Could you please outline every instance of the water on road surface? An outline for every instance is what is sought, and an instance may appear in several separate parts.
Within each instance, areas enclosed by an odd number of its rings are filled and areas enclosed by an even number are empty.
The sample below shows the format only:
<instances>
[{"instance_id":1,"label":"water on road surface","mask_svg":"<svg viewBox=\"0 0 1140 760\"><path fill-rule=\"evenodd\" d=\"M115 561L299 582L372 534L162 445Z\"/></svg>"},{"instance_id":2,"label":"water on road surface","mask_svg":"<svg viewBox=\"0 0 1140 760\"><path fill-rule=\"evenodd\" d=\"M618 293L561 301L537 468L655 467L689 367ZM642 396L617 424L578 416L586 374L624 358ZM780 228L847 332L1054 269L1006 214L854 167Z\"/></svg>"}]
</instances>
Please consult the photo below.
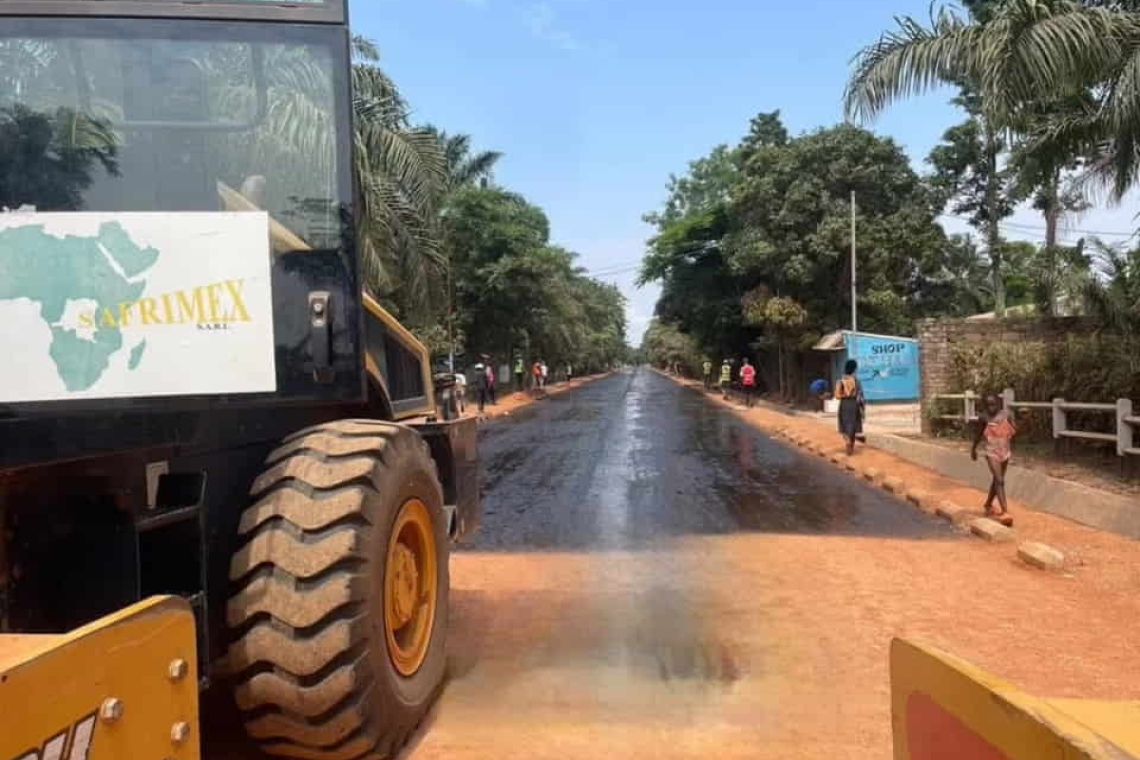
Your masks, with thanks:
<instances>
[{"instance_id":1,"label":"water on road surface","mask_svg":"<svg viewBox=\"0 0 1140 760\"><path fill-rule=\"evenodd\" d=\"M480 435L486 517L471 545L453 553L449 682L438 706L406 754L413 758L888 757L887 682L863 684L856 700L850 688L834 686L853 666L842 653L852 645L836 619L858 630L862 618L879 614L842 579L852 564L832 557L828 542L839 542L869 563L891 543L958 542L948 528L820 460L806 458L757 432L698 394L645 369L611 376L488 424ZM868 736L833 736L827 728L870 709L877 728ZM835 613L828 622L812 618L821 603Z\"/></svg>"}]
</instances>

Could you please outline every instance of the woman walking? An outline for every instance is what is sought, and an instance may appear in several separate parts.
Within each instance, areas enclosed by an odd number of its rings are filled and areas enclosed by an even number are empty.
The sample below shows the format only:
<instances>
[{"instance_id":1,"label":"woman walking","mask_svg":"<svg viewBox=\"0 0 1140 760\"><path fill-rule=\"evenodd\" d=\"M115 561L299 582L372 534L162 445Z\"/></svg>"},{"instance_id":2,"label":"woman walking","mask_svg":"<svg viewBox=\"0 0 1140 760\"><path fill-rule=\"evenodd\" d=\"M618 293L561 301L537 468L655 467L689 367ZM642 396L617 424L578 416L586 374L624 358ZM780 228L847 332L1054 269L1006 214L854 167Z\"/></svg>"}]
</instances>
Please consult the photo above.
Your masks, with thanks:
<instances>
[{"instance_id":1,"label":"woman walking","mask_svg":"<svg viewBox=\"0 0 1140 760\"><path fill-rule=\"evenodd\" d=\"M475 365L474 370L473 383L476 394L478 414L482 414L486 405L488 393L488 375L485 366L480 362Z\"/></svg>"},{"instance_id":2,"label":"woman walking","mask_svg":"<svg viewBox=\"0 0 1140 760\"><path fill-rule=\"evenodd\" d=\"M1004 484L1005 476L1012 453L1011 442L1017 431L1008 411L1004 409L1001 401L996 395L990 394L985 399L986 412L979 418L978 431L971 450L972 460L977 461L978 446L985 439L985 459L992 476L990 489L984 508L986 515L992 517L1008 527L1014 522L1009 514ZM993 508L995 496L1000 504L1000 511L995 512Z\"/></svg>"},{"instance_id":3,"label":"woman walking","mask_svg":"<svg viewBox=\"0 0 1140 760\"><path fill-rule=\"evenodd\" d=\"M855 375L858 365L854 359L848 359L844 368L844 376L836 383L835 396L840 402L838 416L838 430L846 441L847 455L853 455L856 439L861 437L863 433L862 427L865 401L862 387Z\"/></svg>"}]
</instances>

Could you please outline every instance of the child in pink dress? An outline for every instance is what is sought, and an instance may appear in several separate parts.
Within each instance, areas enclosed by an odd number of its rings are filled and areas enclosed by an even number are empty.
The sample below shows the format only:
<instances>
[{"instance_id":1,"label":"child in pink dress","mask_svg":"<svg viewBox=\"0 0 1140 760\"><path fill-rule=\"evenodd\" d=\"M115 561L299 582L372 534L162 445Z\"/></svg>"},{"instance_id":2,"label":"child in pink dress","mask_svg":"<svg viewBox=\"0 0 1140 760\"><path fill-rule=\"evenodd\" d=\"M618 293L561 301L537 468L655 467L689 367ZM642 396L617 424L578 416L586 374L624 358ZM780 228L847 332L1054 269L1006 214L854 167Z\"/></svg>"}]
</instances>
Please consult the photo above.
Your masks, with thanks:
<instances>
[{"instance_id":1,"label":"child in pink dress","mask_svg":"<svg viewBox=\"0 0 1140 760\"><path fill-rule=\"evenodd\" d=\"M976 462L978 446L985 440L985 459L992 476L989 494L984 506L986 514L995 518L1005 525L1012 525L1012 518L1008 513L1008 508L1004 482L1005 476L1012 453L1011 442L1017 431L1008 411L1002 408L1001 400L995 395L990 394L985 400L986 411L979 421L978 432L975 438L971 452L971 456ZM995 496L1000 504L1000 511L994 512L993 507Z\"/></svg>"}]
</instances>

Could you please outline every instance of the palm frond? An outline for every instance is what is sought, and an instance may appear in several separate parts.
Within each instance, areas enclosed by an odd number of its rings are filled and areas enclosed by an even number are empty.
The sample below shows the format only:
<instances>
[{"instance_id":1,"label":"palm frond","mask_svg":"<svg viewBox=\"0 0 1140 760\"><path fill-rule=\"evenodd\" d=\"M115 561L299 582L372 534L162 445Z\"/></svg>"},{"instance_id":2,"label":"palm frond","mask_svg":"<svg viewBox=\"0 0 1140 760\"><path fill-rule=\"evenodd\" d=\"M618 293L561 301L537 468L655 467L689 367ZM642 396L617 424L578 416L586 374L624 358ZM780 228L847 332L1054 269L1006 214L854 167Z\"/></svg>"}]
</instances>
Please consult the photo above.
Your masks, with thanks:
<instances>
[{"instance_id":1,"label":"palm frond","mask_svg":"<svg viewBox=\"0 0 1140 760\"><path fill-rule=\"evenodd\" d=\"M926 26L908 16L896 17L896 29L884 33L878 41L862 49L854 58L855 71L844 92L844 109L849 118L864 122L872 121L894 101L926 92L942 84L962 82L975 74L975 50L978 43L978 30L949 8L944 7L932 13L930 25Z\"/></svg>"},{"instance_id":2,"label":"palm frond","mask_svg":"<svg viewBox=\"0 0 1140 760\"><path fill-rule=\"evenodd\" d=\"M451 180L454 185L466 185L485 177L489 178L492 174L494 167L504 154L497 151L483 151L468 158L457 166L453 167Z\"/></svg>"},{"instance_id":3,"label":"palm frond","mask_svg":"<svg viewBox=\"0 0 1140 760\"><path fill-rule=\"evenodd\" d=\"M356 64L352 70L352 86L354 102L379 104L383 104L387 120L386 124L391 127L406 126L409 109L397 86L383 71L374 65Z\"/></svg>"},{"instance_id":4,"label":"palm frond","mask_svg":"<svg viewBox=\"0 0 1140 760\"><path fill-rule=\"evenodd\" d=\"M375 62L379 60L380 56L380 51L378 45L372 40L361 35L353 35L351 42L352 54L361 60L369 62Z\"/></svg>"},{"instance_id":5,"label":"palm frond","mask_svg":"<svg viewBox=\"0 0 1140 760\"><path fill-rule=\"evenodd\" d=\"M1025 105L1056 97L1057 93L1080 88L1087 82L1102 79L1119 58L1128 39L1136 34L1130 23L1120 14L1066 0L1007 0L989 24L978 28L976 56L977 78L991 111L1010 118Z\"/></svg>"}]
</instances>

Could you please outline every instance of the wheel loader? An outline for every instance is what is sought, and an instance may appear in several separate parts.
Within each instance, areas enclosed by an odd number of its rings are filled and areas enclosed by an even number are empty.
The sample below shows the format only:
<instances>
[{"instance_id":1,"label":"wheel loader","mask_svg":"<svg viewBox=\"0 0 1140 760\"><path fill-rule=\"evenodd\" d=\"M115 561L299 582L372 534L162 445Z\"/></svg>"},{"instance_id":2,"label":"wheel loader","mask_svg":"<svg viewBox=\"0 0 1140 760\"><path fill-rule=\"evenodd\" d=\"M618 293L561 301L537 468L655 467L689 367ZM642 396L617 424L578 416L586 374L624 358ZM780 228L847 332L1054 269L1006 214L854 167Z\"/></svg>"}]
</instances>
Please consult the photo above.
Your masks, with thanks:
<instances>
[{"instance_id":1,"label":"wheel loader","mask_svg":"<svg viewBox=\"0 0 1140 760\"><path fill-rule=\"evenodd\" d=\"M474 421L436 407L447 382L432 375L427 350L364 289L368 264L360 249L387 229L358 187L355 168L378 158L353 149L352 45L344 0L1 0L0 16L0 760L192 760L202 752L199 704L222 702L232 709L255 751L281 757L346 760L392 756L422 718L444 681L450 545L476 529L480 514Z\"/></svg>"}]
</instances>

